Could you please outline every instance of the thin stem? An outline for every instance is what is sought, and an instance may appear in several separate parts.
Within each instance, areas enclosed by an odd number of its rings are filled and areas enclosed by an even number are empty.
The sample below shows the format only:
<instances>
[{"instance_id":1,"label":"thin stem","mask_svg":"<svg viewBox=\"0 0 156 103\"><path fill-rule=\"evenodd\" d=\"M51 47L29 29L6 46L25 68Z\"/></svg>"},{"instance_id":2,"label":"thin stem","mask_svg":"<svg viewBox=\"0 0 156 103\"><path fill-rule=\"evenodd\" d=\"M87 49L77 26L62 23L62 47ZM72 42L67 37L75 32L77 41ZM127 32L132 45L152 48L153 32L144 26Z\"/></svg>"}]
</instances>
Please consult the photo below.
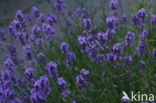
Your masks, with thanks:
<instances>
[{"instance_id":1,"label":"thin stem","mask_svg":"<svg viewBox=\"0 0 156 103\"><path fill-rule=\"evenodd\" d=\"M120 8L122 15L124 13L122 5L122 1L120 0L119 1Z\"/></svg>"}]
</instances>

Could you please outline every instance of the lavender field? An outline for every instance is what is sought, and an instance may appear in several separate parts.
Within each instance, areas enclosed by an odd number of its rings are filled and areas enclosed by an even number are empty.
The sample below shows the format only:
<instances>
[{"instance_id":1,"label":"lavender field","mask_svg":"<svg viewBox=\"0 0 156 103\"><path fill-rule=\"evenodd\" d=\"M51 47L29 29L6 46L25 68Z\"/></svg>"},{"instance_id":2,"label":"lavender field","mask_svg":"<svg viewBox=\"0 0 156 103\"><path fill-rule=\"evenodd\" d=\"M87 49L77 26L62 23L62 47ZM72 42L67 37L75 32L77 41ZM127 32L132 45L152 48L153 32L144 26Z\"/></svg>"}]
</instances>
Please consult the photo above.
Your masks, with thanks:
<instances>
[{"instance_id":1,"label":"lavender field","mask_svg":"<svg viewBox=\"0 0 156 103\"><path fill-rule=\"evenodd\" d=\"M1 0L0 3L1 8L0 13L0 103L156 103L156 24L156 9L154 0L37 0L32 0L22 1L15 0L11 2L8 0Z\"/></svg>"}]
</instances>

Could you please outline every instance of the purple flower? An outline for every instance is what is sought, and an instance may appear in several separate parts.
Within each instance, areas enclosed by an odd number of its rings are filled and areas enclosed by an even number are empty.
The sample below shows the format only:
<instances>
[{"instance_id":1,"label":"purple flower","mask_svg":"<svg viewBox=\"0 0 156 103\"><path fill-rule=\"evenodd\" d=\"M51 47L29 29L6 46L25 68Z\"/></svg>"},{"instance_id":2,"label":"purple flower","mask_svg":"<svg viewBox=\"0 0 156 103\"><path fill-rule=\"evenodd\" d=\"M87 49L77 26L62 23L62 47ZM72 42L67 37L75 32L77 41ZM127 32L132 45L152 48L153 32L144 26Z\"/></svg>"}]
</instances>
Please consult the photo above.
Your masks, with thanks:
<instances>
[{"instance_id":1,"label":"purple flower","mask_svg":"<svg viewBox=\"0 0 156 103\"><path fill-rule=\"evenodd\" d=\"M140 38L143 42L144 41L147 39L148 34L148 30L143 30L143 31L140 36Z\"/></svg>"},{"instance_id":2,"label":"purple flower","mask_svg":"<svg viewBox=\"0 0 156 103\"><path fill-rule=\"evenodd\" d=\"M62 0L57 0L58 3L64 3L66 1Z\"/></svg>"},{"instance_id":3,"label":"purple flower","mask_svg":"<svg viewBox=\"0 0 156 103\"><path fill-rule=\"evenodd\" d=\"M53 15L49 14L47 18L48 21L50 25L54 25L52 24L57 23L57 17Z\"/></svg>"},{"instance_id":4,"label":"purple flower","mask_svg":"<svg viewBox=\"0 0 156 103\"><path fill-rule=\"evenodd\" d=\"M145 56L147 48L147 43L145 42L141 42L138 44L137 51L138 56Z\"/></svg>"},{"instance_id":5,"label":"purple flower","mask_svg":"<svg viewBox=\"0 0 156 103\"><path fill-rule=\"evenodd\" d=\"M64 90L61 94L64 98L68 98L70 95L70 91L66 89L67 90Z\"/></svg>"},{"instance_id":6,"label":"purple flower","mask_svg":"<svg viewBox=\"0 0 156 103\"><path fill-rule=\"evenodd\" d=\"M75 14L81 15L81 9L79 8L77 8L75 12L77 13Z\"/></svg>"},{"instance_id":7,"label":"purple flower","mask_svg":"<svg viewBox=\"0 0 156 103\"><path fill-rule=\"evenodd\" d=\"M143 8L142 8L138 11L137 15L142 18L144 19L146 15L146 10Z\"/></svg>"},{"instance_id":8,"label":"purple flower","mask_svg":"<svg viewBox=\"0 0 156 103\"><path fill-rule=\"evenodd\" d=\"M39 63L44 64L46 63L46 56L42 53L40 53L36 56L38 56L38 59Z\"/></svg>"},{"instance_id":9,"label":"purple flower","mask_svg":"<svg viewBox=\"0 0 156 103\"><path fill-rule=\"evenodd\" d=\"M155 58L156 60L156 49L153 49L152 55L154 59Z\"/></svg>"},{"instance_id":10,"label":"purple flower","mask_svg":"<svg viewBox=\"0 0 156 103\"><path fill-rule=\"evenodd\" d=\"M31 99L33 103L44 103L45 101L45 100L40 93L36 92L35 92L31 94Z\"/></svg>"},{"instance_id":11,"label":"purple flower","mask_svg":"<svg viewBox=\"0 0 156 103\"><path fill-rule=\"evenodd\" d=\"M109 7L114 10L117 9L118 5L118 1L116 0L110 0Z\"/></svg>"},{"instance_id":12,"label":"purple flower","mask_svg":"<svg viewBox=\"0 0 156 103\"><path fill-rule=\"evenodd\" d=\"M24 15L21 10L18 10L16 13L16 19L20 20L18 21L23 21L24 19Z\"/></svg>"},{"instance_id":13,"label":"purple flower","mask_svg":"<svg viewBox=\"0 0 156 103\"><path fill-rule=\"evenodd\" d=\"M118 43L114 45L112 49L114 52L119 54L123 52L123 45L119 43Z\"/></svg>"},{"instance_id":14,"label":"purple flower","mask_svg":"<svg viewBox=\"0 0 156 103\"><path fill-rule=\"evenodd\" d=\"M32 29L33 33L37 36L35 37L39 37L40 31L41 33L41 28L39 27L40 26L34 25Z\"/></svg>"},{"instance_id":15,"label":"purple flower","mask_svg":"<svg viewBox=\"0 0 156 103\"><path fill-rule=\"evenodd\" d=\"M79 86L86 86L88 83L82 75L78 75L77 77L76 75L76 81Z\"/></svg>"},{"instance_id":16,"label":"purple flower","mask_svg":"<svg viewBox=\"0 0 156 103\"><path fill-rule=\"evenodd\" d=\"M107 56L107 61L109 62L113 62L117 60L118 60L117 54L116 56L114 53L109 53L105 56Z\"/></svg>"},{"instance_id":17,"label":"purple flower","mask_svg":"<svg viewBox=\"0 0 156 103\"><path fill-rule=\"evenodd\" d=\"M23 49L24 53L27 58L27 59L31 60L32 58L32 53L31 46L29 45L27 45L23 47Z\"/></svg>"},{"instance_id":18,"label":"purple flower","mask_svg":"<svg viewBox=\"0 0 156 103\"><path fill-rule=\"evenodd\" d=\"M128 99L122 99L122 103L130 103L132 102Z\"/></svg>"},{"instance_id":19,"label":"purple flower","mask_svg":"<svg viewBox=\"0 0 156 103\"><path fill-rule=\"evenodd\" d=\"M143 23L145 22L146 12L146 11L143 7L142 10L141 8L133 18L133 22L136 27L139 28L143 28L144 27Z\"/></svg>"},{"instance_id":20,"label":"purple flower","mask_svg":"<svg viewBox=\"0 0 156 103\"><path fill-rule=\"evenodd\" d=\"M151 15L151 21L154 26L156 23L156 15Z\"/></svg>"},{"instance_id":21,"label":"purple flower","mask_svg":"<svg viewBox=\"0 0 156 103\"><path fill-rule=\"evenodd\" d=\"M127 23L128 21L128 15L127 14L123 14L122 17L123 23Z\"/></svg>"},{"instance_id":22,"label":"purple flower","mask_svg":"<svg viewBox=\"0 0 156 103\"><path fill-rule=\"evenodd\" d=\"M67 84L63 77L59 77L57 80L57 83L59 87L63 90L65 90L67 85Z\"/></svg>"},{"instance_id":23,"label":"purple flower","mask_svg":"<svg viewBox=\"0 0 156 103\"><path fill-rule=\"evenodd\" d=\"M125 38L125 45L130 47L133 46L135 40L135 36L134 32L127 32L127 34Z\"/></svg>"},{"instance_id":24,"label":"purple flower","mask_svg":"<svg viewBox=\"0 0 156 103\"><path fill-rule=\"evenodd\" d=\"M8 43L7 48L11 56L17 56L17 53L15 45L11 44L9 44Z\"/></svg>"},{"instance_id":25,"label":"purple flower","mask_svg":"<svg viewBox=\"0 0 156 103\"><path fill-rule=\"evenodd\" d=\"M102 41L106 41L109 40L108 33L98 33L97 36L98 39Z\"/></svg>"},{"instance_id":26,"label":"purple flower","mask_svg":"<svg viewBox=\"0 0 156 103\"><path fill-rule=\"evenodd\" d=\"M20 41L21 45L25 45L27 40L26 36L28 35L24 32L18 32L17 35L17 39Z\"/></svg>"},{"instance_id":27,"label":"purple flower","mask_svg":"<svg viewBox=\"0 0 156 103\"><path fill-rule=\"evenodd\" d=\"M31 99L33 103L45 103L46 102L51 90L49 86L49 81L47 76L41 76L39 80L35 81L34 86L36 88L32 88L30 91L31 95Z\"/></svg>"},{"instance_id":28,"label":"purple flower","mask_svg":"<svg viewBox=\"0 0 156 103\"><path fill-rule=\"evenodd\" d=\"M77 8L76 10L76 14L83 18L88 18L86 17L90 14L89 10L88 10L85 8Z\"/></svg>"},{"instance_id":29,"label":"purple flower","mask_svg":"<svg viewBox=\"0 0 156 103\"><path fill-rule=\"evenodd\" d=\"M14 72L13 72L10 70L5 70L1 72L1 76L2 80L5 80L8 81L6 80L11 81L15 80L15 76Z\"/></svg>"},{"instance_id":30,"label":"purple flower","mask_svg":"<svg viewBox=\"0 0 156 103\"><path fill-rule=\"evenodd\" d=\"M141 68L145 68L146 64L147 63L143 60L142 59L139 63L139 64Z\"/></svg>"},{"instance_id":31,"label":"purple flower","mask_svg":"<svg viewBox=\"0 0 156 103\"><path fill-rule=\"evenodd\" d=\"M88 76L90 73L90 71L85 69L82 69L80 73L84 76Z\"/></svg>"},{"instance_id":32,"label":"purple flower","mask_svg":"<svg viewBox=\"0 0 156 103\"><path fill-rule=\"evenodd\" d=\"M63 10L64 9L66 5L64 1L65 0L57 0L57 4L56 2L54 6L57 10Z\"/></svg>"},{"instance_id":33,"label":"purple flower","mask_svg":"<svg viewBox=\"0 0 156 103\"><path fill-rule=\"evenodd\" d=\"M105 61L106 61L105 56L104 54L97 54L95 58L96 58L96 62L100 65L104 65Z\"/></svg>"},{"instance_id":34,"label":"purple flower","mask_svg":"<svg viewBox=\"0 0 156 103\"><path fill-rule=\"evenodd\" d=\"M58 77L58 73L57 64L55 62L51 61L52 62L47 63L45 69L47 70L50 77L57 78Z\"/></svg>"},{"instance_id":35,"label":"purple flower","mask_svg":"<svg viewBox=\"0 0 156 103\"><path fill-rule=\"evenodd\" d=\"M91 29L92 23L91 19L90 18L86 18L84 19L83 20L83 24L86 30L87 29Z\"/></svg>"},{"instance_id":36,"label":"purple flower","mask_svg":"<svg viewBox=\"0 0 156 103\"><path fill-rule=\"evenodd\" d=\"M28 39L30 43L31 42L32 42L36 40L36 36L34 34L30 34Z\"/></svg>"},{"instance_id":37,"label":"purple flower","mask_svg":"<svg viewBox=\"0 0 156 103\"><path fill-rule=\"evenodd\" d=\"M80 45L85 45L87 42L87 38L84 36L78 36L78 41Z\"/></svg>"},{"instance_id":38,"label":"purple flower","mask_svg":"<svg viewBox=\"0 0 156 103\"><path fill-rule=\"evenodd\" d=\"M26 20L28 21L32 21L32 16L33 15L29 14L24 15L26 16Z\"/></svg>"},{"instance_id":39,"label":"purple flower","mask_svg":"<svg viewBox=\"0 0 156 103\"><path fill-rule=\"evenodd\" d=\"M40 11L39 13L39 9L37 7L33 7L31 11L31 12L34 17L39 17Z\"/></svg>"},{"instance_id":40,"label":"purple flower","mask_svg":"<svg viewBox=\"0 0 156 103\"><path fill-rule=\"evenodd\" d=\"M126 63L126 64L130 64L134 61L133 60L132 56L126 56L124 59Z\"/></svg>"},{"instance_id":41,"label":"purple flower","mask_svg":"<svg viewBox=\"0 0 156 103\"><path fill-rule=\"evenodd\" d=\"M62 53L66 54L68 54L66 53L70 51L70 47L68 43L64 42L62 42L60 46L60 48L62 52Z\"/></svg>"},{"instance_id":42,"label":"purple flower","mask_svg":"<svg viewBox=\"0 0 156 103\"><path fill-rule=\"evenodd\" d=\"M34 69L32 68L26 68L24 72L25 75L30 79L32 79L34 76Z\"/></svg>"},{"instance_id":43,"label":"purple flower","mask_svg":"<svg viewBox=\"0 0 156 103\"><path fill-rule=\"evenodd\" d=\"M12 89L8 88L4 90L4 95L9 101L9 99L13 99L14 93Z\"/></svg>"},{"instance_id":44,"label":"purple flower","mask_svg":"<svg viewBox=\"0 0 156 103\"><path fill-rule=\"evenodd\" d=\"M43 24L43 30L46 34L46 35L49 40L53 40L55 35L54 36L55 31L53 27L51 25L47 24Z\"/></svg>"},{"instance_id":45,"label":"purple flower","mask_svg":"<svg viewBox=\"0 0 156 103\"><path fill-rule=\"evenodd\" d=\"M76 77L76 81L79 86L87 86L89 84L88 77L88 76L90 73L88 70L84 69L82 69L81 72L81 74L77 76Z\"/></svg>"},{"instance_id":46,"label":"purple flower","mask_svg":"<svg viewBox=\"0 0 156 103\"><path fill-rule=\"evenodd\" d=\"M4 66L9 69L13 68L15 65L13 61L11 61L13 60L9 58L4 61Z\"/></svg>"},{"instance_id":47,"label":"purple flower","mask_svg":"<svg viewBox=\"0 0 156 103\"><path fill-rule=\"evenodd\" d=\"M46 20L46 15L44 13L40 13L39 20L41 23L45 22Z\"/></svg>"},{"instance_id":48,"label":"purple flower","mask_svg":"<svg viewBox=\"0 0 156 103\"><path fill-rule=\"evenodd\" d=\"M65 24L70 27L72 24L72 20L71 19L67 19Z\"/></svg>"},{"instance_id":49,"label":"purple flower","mask_svg":"<svg viewBox=\"0 0 156 103\"><path fill-rule=\"evenodd\" d=\"M1 29L0 30L0 41L5 41L6 39L6 37L4 35L5 31Z\"/></svg>"},{"instance_id":50,"label":"purple flower","mask_svg":"<svg viewBox=\"0 0 156 103\"><path fill-rule=\"evenodd\" d=\"M111 17L107 17L106 21L108 28L112 29L117 27L119 23L119 21L117 17L113 16Z\"/></svg>"},{"instance_id":51,"label":"purple flower","mask_svg":"<svg viewBox=\"0 0 156 103\"><path fill-rule=\"evenodd\" d=\"M39 48L42 48L45 42L44 42L43 38L38 38L38 40L37 38L35 42L36 44Z\"/></svg>"},{"instance_id":52,"label":"purple flower","mask_svg":"<svg viewBox=\"0 0 156 103\"><path fill-rule=\"evenodd\" d=\"M39 80L35 81L34 86L35 87L38 89L36 90L40 89L38 90L43 90L47 88L48 88L49 84L49 81L47 76L41 76Z\"/></svg>"},{"instance_id":53,"label":"purple flower","mask_svg":"<svg viewBox=\"0 0 156 103\"><path fill-rule=\"evenodd\" d=\"M48 35L56 33L55 32L55 31L51 25L47 24L43 24L43 28L44 32Z\"/></svg>"},{"instance_id":54,"label":"purple flower","mask_svg":"<svg viewBox=\"0 0 156 103\"><path fill-rule=\"evenodd\" d=\"M21 30L23 26L21 22L17 20L13 20L11 24L12 25L14 29L19 30Z\"/></svg>"},{"instance_id":55,"label":"purple flower","mask_svg":"<svg viewBox=\"0 0 156 103\"><path fill-rule=\"evenodd\" d=\"M76 61L76 56L74 52L67 52L66 57L67 59L66 60L67 66L70 66L72 64Z\"/></svg>"}]
</instances>

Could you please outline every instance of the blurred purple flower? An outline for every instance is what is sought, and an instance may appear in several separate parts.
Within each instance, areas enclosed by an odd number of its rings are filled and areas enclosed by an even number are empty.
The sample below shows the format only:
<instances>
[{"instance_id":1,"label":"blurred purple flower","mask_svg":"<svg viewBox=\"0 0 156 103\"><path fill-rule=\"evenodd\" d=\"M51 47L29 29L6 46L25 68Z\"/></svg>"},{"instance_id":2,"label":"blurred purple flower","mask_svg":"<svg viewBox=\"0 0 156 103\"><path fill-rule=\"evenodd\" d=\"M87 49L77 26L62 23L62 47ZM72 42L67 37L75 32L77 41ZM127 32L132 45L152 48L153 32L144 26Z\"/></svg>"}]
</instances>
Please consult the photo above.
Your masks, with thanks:
<instances>
[{"instance_id":1,"label":"blurred purple flower","mask_svg":"<svg viewBox=\"0 0 156 103\"><path fill-rule=\"evenodd\" d=\"M143 42L144 41L147 39L148 34L148 30L143 30L140 36L140 38Z\"/></svg>"},{"instance_id":2,"label":"blurred purple flower","mask_svg":"<svg viewBox=\"0 0 156 103\"><path fill-rule=\"evenodd\" d=\"M46 15L44 13L40 13L39 17L39 21L42 23L44 23L46 20Z\"/></svg>"},{"instance_id":3,"label":"blurred purple flower","mask_svg":"<svg viewBox=\"0 0 156 103\"><path fill-rule=\"evenodd\" d=\"M32 55L32 50L30 49L32 49L30 45L27 45L23 47L23 49L24 53L28 60L31 60L33 58Z\"/></svg>"},{"instance_id":4,"label":"blurred purple flower","mask_svg":"<svg viewBox=\"0 0 156 103\"><path fill-rule=\"evenodd\" d=\"M155 58L156 60L156 49L153 49L152 55L154 59Z\"/></svg>"},{"instance_id":5,"label":"blurred purple flower","mask_svg":"<svg viewBox=\"0 0 156 103\"><path fill-rule=\"evenodd\" d=\"M66 54L68 54L66 53L70 51L70 47L68 43L64 42L62 42L60 46L60 48L62 52L62 53Z\"/></svg>"},{"instance_id":6,"label":"blurred purple flower","mask_svg":"<svg viewBox=\"0 0 156 103\"><path fill-rule=\"evenodd\" d=\"M23 21L24 19L24 15L21 10L17 10L16 14L15 18L16 16L16 19L20 20L18 21Z\"/></svg>"},{"instance_id":7,"label":"blurred purple flower","mask_svg":"<svg viewBox=\"0 0 156 103\"><path fill-rule=\"evenodd\" d=\"M145 68L146 64L147 63L143 60L142 59L139 63L139 64L141 68Z\"/></svg>"},{"instance_id":8,"label":"blurred purple flower","mask_svg":"<svg viewBox=\"0 0 156 103\"><path fill-rule=\"evenodd\" d=\"M60 90L65 90L67 85L67 84L63 77L59 77L57 80L57 82L58 86L62 89Z\"/></svg>"},{"instance_id":9,"label":"blurred purple flower","mask_svg":"<svg viewBox=\"0 0 156 103\"><path fill-rule=\"evenodd\" d=\"M86 38L87 39L85 36L78 36L78 41L80 45L85 45L87 42Z\"/></svg>"},{"instance_id":10,"label":"blurred purple flower","mask_svg":"<svg viewBox=\"0 0 156 103\"><path fill-rule=\"evenodd\" d=\"M156 23L156 15L151 15L151 21L154 26Z\"/></svg>"},{"instance_id":11,"label":"blurred purple flower","mask_svg":"<svg viewBox=\"0 0 156 103\"><path fill-rule=\"evenodd\" d=\"M74 52L67 52L66 57L67 59L66 60L67 66L70 66L72 64L76 61L76 56Z\"/></svg>"},{"instance_id":12,"label":"blurred purple flower","mask_svg":"<svg viewBox=\"0 0 156 103\"><path fill-rule=\"evenodd\" d=\"M122 17L122 19L123 23L127 23L128 21L128 15L127 14L123 14Z\"/></svg>"},{"instance_id":13,"label":"blurred purple flower","mask_svg":"<svg viewBox=\"0 0 156 103\"><path fill-rule=\"evenodd\" d=\"M114 10L118 8L118 0L110 0L109 7Z\"/></svg>"},{"instance_id":14,"label":"blurred purple flower","mask_svg":"<svg viewBox=\"0 0 156 103\"><path fill-rule=\"evenodd\" d=\"M64 98L68 98L70 95L70 91L66 89L67 90L64 90L61 94Z\"/></svg>"},{"instance_id":15,"label":"blurred purple flower","mask_svg":"<svg viewBox=\"0 0 156 103\"><path fill-rule=\"evenodd\" d=\"M87 86L89 84L88 77L88 76L90 73L88 70L84 69L82 69L81 72L81 74L77 76L76 77L76 81L79 86Z\"/></svg>"},{"instance_id":16,"label":"blurred purple flower","mask_svg":"<svg viewBox=\"0 0 156 103\"><path fill-rule=\"evenodd\" d=\"M26 76L30 79L32 79L34 76L34 69L32 68L26 68L24 72Z\"/></svg>"},{"instance_id":17,"label":"blurred purple flower","mask_svg":"<svg viewBox=\"0 0 156 103\"><path fill-rule=\"evenodd\" d=\"M106 21L108 28L112 29L117 27L119 25L119 21L117 17L113 16L112 17L108 17L107 16Z\"/></svg>"},{"instance_id":18,"label":"blurred purple flower","mask_svg":"<svg viewBox=\"0 0 156 103\"><path fill-rule=\"evenodd\" d=\"M12 69L15 65L13 61L11 60L13 59L7 58L4 62L4 66L8 69Z\"/></svg>"},{"instance_id":19,"label":"blurred purple flower","mask_svg":"<svg viewBox=\"0 0 156 103\"><path fill-rule=\"evenodd\" d=\"M112 49L115 53L119 54L123 52L123 48L124 49L122 44L118 43L114 45Z\"/></svg>"},{"instance_id":20,"label":"blurred purple flower","mask_svg":"<svg viewBox=\"0 0 156 103\"><path fill-rule=\"evenodd\" d=\"M39 13L39 9L37 7L33 7L31 11L31 12L34 17L39 17L40 11Z\"/></svg>"},{"instance_id":21,"label":"blurred purple flower","mask_svg":"<svg viewBox=\"0 0 156 103\"><path fill-rule=\"evenodd\" d=\"M7 44L7 48L9 52L12 57L15 56L17 56L17 53L15 45L11 44Z\"/></svg>"},{"instance_id":22,"label":"blurred purple flower","mask_svg":"<svg viewBox=\"0 0 156 103\"><path fill-rule=\"evenodd\" d=\"M145 42L141 42L138 44L137 51L138 56L145 56L147 49L147 43Z\"/></svg>"},{"instance_id":23,"label":"blurred purple flower","mask_svg":"<svg viewBox=\"0 0 156 103\"><path fill-rule=\"evenodd\" d=\"M134 43L135 39L135 33L134 32L130 32L128 31L125 37L125 45L129 47L132 47Z\"/></svg>"},{"instance_id":24,"label":"blurred purple flower","mask_svg":"<svg viewBox=\"0 0 156 103\"><path fill-rule=\"evenodd\" d=\"M55 62L51 61L48 63L47 63L45 68L47 71L50 77L57 78L58 76L58 71L57 64Z\"/></svg>"},{"instance_id":25,"label":"blurred purple flower","mask_svg":"<svg viewBox=\"0 0 156 103\"><path fill-rule=\"evenodd\" d=\"M91 29L92 25L92 22L90 18L86 18L84 19L83 20L83 24L86 30L87 29Z\"/></svg>"},{"instance_id":26,"label":"blurred purple flower","mask_svg":"<svg viewBox=\"0 0 156 103\"><path fill-rule=\"evenodd\" d=\"M0 30L0 41L6 41L6 37L4 35L5 31L1 29Z\"/></svg>"},{"instance_id":27,"label":"blurred purple flower","mask_svg":"<svg viewBox=\"0 0 156 103\"><path fill-rule=\"evenodd\" d=\"M41 28L39 26L35 25L34 25L32 29L32 30L36 37L39 37L40 31L41 33Z\"/></svg>"},{"instance_id":28,"label":"blurred purple flower","mask_svg":"<svg viewBox=\"0 0 156 103\"><path fill-rule=\"evenodd\" d=\"M138 11L137 15L142 18L144 19L146 15L146 10L143 8L142 8Z\"/></svg>"},{"instance_id":29,"label":"blurred purple flower","mask_svg":"<svg viewBox=\"0 0 156 103\"><path fill-rule=\"evenodd\" d=\"M37 59L39 63L44 64L46 63L46 57L42 52L37 55L38 57L38 59Z\"/></svg>"},{"instance_id":30,"label":"blurred purple flower","mask_svg":"<svg viewBox=\"0 0 156 103\"><path fill-rule=\"evenodd\" d=\"M50 25L52 25L56 23L57 23L57 17L51 14L48 14L47 19L47 20Z\"/></svg>"}]
</instances>

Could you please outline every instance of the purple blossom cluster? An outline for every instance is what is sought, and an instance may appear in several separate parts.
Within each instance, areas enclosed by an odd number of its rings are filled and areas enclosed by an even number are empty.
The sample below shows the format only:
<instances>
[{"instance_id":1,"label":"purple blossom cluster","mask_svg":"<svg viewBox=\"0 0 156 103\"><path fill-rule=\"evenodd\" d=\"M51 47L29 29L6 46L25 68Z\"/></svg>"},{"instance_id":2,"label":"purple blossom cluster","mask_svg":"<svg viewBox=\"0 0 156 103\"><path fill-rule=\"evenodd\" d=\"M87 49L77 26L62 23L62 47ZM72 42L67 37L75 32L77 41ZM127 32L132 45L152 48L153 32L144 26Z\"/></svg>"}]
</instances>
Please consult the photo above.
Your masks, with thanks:
<instances>
[{"instance_id":1,"label":"purple blossom cluster","mask_svg":"<svg viewBox=\"0 0 156 103\"><path fill-rule=\"evenodd\" d=\"M85 86L89 85L88 75L91 73L87 70L86 69L82 69L80 73L82 73L80 75L76 76L76 81L79 86Z\"/></svg>"},{"instance_id":2,"label":"purple blossom cluster","mask_svg":"<svg viewBox=\"0 0 156 103\"><path fill-rule=\"evenodd\" d=\"M62 52L66 57L66 58L65 62L67 67L69 67L76 61L76 57L75 53L70 50L70 47L68 43L64 42L62 42L60 46L60 48Z\"/></svg>"},{"instance_id":3,"label":"purple blossom cluster","mask_svg":"<svg viewBox=\"0 0 156 103\"><path fill-rule=\"evenodd\" d=\"M131 21L128 15L124 13L120 15L116 15L116 13L109 15L105 19L106 26L104 31L97 29L94 23L94 21L90 15L90 11L85 8L76 8L76 16L69 12L63 12L66 6L67 6L64 0L57 0L54 4L54 10L58 13L50 13L46 14L41 12L37 7L33 7L30 12L26 14L19 10L17 11L14 19L8 27L8 31L0 30L0 44L4 45L8 49L8 54L5 59L3 64L5 69L0 72L0 103L46 103L50 99L56 99L52 97L56 95L60 98L65 102L69 100L72 103L77 103L76 99L80 97L79 94L75 96L78 92L81 87L86 88L90 86L94 87L94 84L92 84L92 74L99 75L94 73L90 68L93 64L87 64L87 62L79 57L80 56L86 55L91 63L95 62L95 64L98 68L107 66L118 68L122 66L127 67L132 66L135 60L137 66L142 69L146 68L148 63L144 58L150 54L150 56L155 63L156 57L156 48L150 51L149 46L149 41L150 30L146 26L146 18L150 16L150 21L151 25L156 25L156 15L149 15L146 9L144 8L139 9L137 13L133 17ZM118 0L110 0L109 6L113 12L118 12L119 4ZM81 22L81 26L73 26L74 22L76 25L75 19L77 15ZM73 35L68 35L67 31L72 29L78 29L79 32L73 32ZM60 18L61 18L58 12L62 13L61 17L68 16L63 25ZM84 63L87 69L78 70L72 68L80 67L81 69ZM62 32L64 33L63 37L58 39L56 34L61 34ZM73 44L67 41L69 36L72 37ZM13 39L18 43L10 42L8 36L13 40ZM123 25L125 31L121 33ZM66 26L69 30L63 30ZM54 94L53 91L57 91L59 93ZM128 101L124 100L123 103L128 103ZM76 35L76 33L80 33L83 35ZM73 92L73 88L78 89ZM22 51L20 56L19 49ZM59 51L57 47L59 43ZM63 38L66 36L67 40ZM64 41L59 42L60 39ZM123 37L119 36L123 34ZM78 44L74 44L75 41ZM48 0L49 4L51 2ZM6 36L5 34L9 34Z\"/></svg>"}]
</instances>

